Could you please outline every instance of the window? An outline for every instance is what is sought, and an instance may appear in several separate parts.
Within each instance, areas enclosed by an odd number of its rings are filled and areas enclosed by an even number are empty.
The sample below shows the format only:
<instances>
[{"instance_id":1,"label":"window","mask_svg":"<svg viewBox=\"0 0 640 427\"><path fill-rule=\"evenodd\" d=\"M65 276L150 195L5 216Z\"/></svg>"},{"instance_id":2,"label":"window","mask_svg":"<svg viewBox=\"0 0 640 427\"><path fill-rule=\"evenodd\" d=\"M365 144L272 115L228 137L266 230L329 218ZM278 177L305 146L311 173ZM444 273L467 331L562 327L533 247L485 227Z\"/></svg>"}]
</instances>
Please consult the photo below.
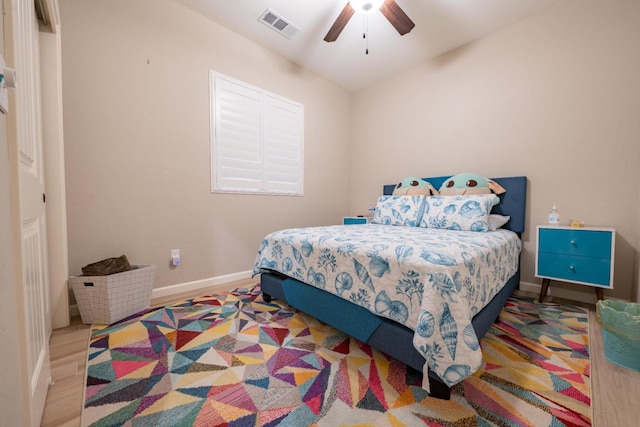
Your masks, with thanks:
<instances>
[{"instance_id":1,"label":"window","mask_svg":"<svg viewBox=\"0 0 640 427\"><path fill-rule=\"evenodd\" d=\"M303 135L304 109L303 105L238 81L210 70L211 128L211 152L212 192L232 192L256 194L270 194L303 195Z\"/></svg>"}]
</instances>

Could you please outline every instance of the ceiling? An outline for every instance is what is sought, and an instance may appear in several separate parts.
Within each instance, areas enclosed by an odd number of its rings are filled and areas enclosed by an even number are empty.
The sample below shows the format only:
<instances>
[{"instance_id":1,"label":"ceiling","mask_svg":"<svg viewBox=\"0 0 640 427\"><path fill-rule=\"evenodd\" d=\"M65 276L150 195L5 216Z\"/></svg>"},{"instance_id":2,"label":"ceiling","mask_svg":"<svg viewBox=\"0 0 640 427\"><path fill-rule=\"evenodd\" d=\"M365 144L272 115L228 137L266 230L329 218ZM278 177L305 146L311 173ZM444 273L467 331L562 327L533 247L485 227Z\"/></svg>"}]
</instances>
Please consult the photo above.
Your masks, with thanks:
<instances>
[{"instance_id":1,"label":"ceiling","mask_svg":"<svg viewBox=\"0 0 640 427\"><path fill-rule=\"evenodd\" d=\"M356 91L407 68L489 34L543 10L561 0L395 0L415 24L415 29L402 37L379 11L367 15L355 13L336 41L328 44L323 39L329 29L346 4L348 0L175 0L193 10L283 56L324 76L347 90ZM300 30L289 39L260 22L259 18L268 8ZM366 54L367 40L363 39L365 20L368 20L368 54Z\"/></svg>"}]
</instances>

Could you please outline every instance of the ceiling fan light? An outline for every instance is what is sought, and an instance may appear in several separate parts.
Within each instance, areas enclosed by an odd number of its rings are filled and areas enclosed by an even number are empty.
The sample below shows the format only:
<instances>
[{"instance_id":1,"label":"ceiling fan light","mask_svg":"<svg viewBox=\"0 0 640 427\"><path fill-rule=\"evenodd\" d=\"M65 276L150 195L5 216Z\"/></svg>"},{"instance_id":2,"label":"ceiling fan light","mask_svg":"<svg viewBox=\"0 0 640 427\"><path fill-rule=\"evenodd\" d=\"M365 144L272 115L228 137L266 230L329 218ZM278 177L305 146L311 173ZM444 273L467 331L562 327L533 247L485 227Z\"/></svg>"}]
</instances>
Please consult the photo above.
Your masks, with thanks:
<instances>
[{"instance_id":1,"label":"ceiling fan light","mask_svg":"<svg viewBox=\"0 0 640 427\"><path fill-rule=\"evenodd\" d=\"M384 0L349 0L352 7L356 12L366 14L378 11L384 2Z\"/></svg>"}]
</instances>

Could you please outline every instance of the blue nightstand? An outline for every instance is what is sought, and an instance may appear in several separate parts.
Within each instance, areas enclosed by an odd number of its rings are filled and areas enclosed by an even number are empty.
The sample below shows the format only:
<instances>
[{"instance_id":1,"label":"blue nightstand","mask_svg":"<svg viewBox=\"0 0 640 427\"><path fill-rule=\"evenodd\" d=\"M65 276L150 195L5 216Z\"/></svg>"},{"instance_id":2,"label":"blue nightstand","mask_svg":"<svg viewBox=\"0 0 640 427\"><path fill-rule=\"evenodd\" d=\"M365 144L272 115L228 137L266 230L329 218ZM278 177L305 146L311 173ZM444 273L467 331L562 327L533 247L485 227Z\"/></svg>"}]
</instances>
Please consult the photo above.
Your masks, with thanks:
<instances>
[{"instance_id":1,"label":"blue nightstand","mask_svg":"<svg viewBox=\"0 0 640 427\"><path fill-rule=\"evenodd\" d=\"M343 217L343 225L364 224L368 222L366 217Z\"/></svg>"},{"instance_id":2,"label":"blue nightstand","mask_svg":"<svg viewBox=\"0 0 640 427\"><path fill-rule=\"evenodd\" d=\"M614 228L593 227L579 228L556 226L537 226L536 276L543 279L539 301L542 302L547 292L551 279L595 287L598 300L603 299L603 289L613 289L615 234Z\"/></svg>"}]
</instances>

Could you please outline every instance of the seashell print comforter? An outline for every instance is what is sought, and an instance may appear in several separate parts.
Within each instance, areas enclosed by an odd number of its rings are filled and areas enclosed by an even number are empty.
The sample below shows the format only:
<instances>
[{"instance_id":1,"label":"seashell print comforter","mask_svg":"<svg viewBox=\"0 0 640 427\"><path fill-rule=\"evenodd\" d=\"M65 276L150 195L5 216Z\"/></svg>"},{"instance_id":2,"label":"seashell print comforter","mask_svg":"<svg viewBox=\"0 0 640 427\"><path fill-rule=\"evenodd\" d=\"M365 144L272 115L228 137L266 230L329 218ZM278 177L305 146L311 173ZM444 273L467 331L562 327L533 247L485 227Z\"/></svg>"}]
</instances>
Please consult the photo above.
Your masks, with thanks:
<instances>
[{"instance_id":1,"label":"seashell print comforter","mask_svg":"<svg viewBox=\"0 0 640 427\"><path fill-rule=\"evenodd\" d=\"M428 389L427 371L430 367L449 387L463 380L480 367L482 357L479 343L470 321L500 290L517 269L522 243L515 233L502 229L490 232L478 232L367 224L290 229L278 231L267 235L260 246L253 269L254 275L266 270L274 270L305 283L325 290L366 308L376 314L404 324L414 331L413 345L424 357L427 362L423 370L425 374L424 387Z\"/></svg>"}]
</instances>

